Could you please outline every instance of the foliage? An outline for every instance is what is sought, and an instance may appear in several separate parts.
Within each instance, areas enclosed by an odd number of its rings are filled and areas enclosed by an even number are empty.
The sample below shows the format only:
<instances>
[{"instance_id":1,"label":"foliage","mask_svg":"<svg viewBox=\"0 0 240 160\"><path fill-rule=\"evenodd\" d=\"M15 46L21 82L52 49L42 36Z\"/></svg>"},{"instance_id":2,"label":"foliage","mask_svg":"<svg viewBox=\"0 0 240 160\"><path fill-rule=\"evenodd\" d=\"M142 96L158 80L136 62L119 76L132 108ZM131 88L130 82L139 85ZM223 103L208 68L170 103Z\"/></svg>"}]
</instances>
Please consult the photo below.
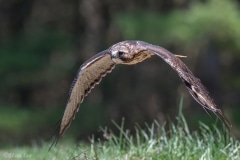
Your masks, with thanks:
<instances>
[{"instance_id":1,"label":"foliage","mask_svg":"<svg viewBox=\"0 0 240 160\"><path fill-rule=\"evenodd\" d=\"M180 9L174 10L168 13L163 14L155 12L149 11L136 11L126 12L120 13L116 20L116 24L120 27L125 39L144 39L151 42L157 42L161 41L164 43L175 43L179 45L193 45L193 43L197 43L199 41L204 41L209 38L215 41L218 45L233 49L233 48L240 49L240 32L239 28L240 24L240 18L239 20L240 13L238 8L234 1L224 0L210 0L204 3L196 1L191 4L189 8L185 9Z\"/></svg>"},{"instance_id":2,"label":"foliage","mask_svg":"<svg viewBox=\"0 0 240 160\"><path fill-rule=\"evenodd\" d=\"M96 53L107 48L116 42L126 39L137 39L160 45L174 53L188 55L188 59L183 59L207 88L221 109L230 117L230 121L236 120L235 126L239 125L240 81L239 71L240 65L240 34L239 5L237 0L196 0L192 1L138 0L130 0L102 1L94 0L68 1L51 0L51 1L33 0L29 1L0 1L0 75L1 79L0 88L0 146L22 144L21 142L28 142L45 134L48 127L53 125L61 116L63 112L72 80L81 64ZM199 119L206 123L207 115L190 97L186 90L180 85L180 81L174 72L156 57L135 66L119 66L100 83L84 101L70 129L75 129L79 139L83 138L79 130L86 132L85 137L93 130L97 132L98 125L109 124L110 118L120 122L122 117L126 117L126 127L133 129L136 122L141 126L145 123L150 123L154 119L161 123L169 117L175 117L177 111L175 107L180 94L185 94L186 103L185 110L190 127L195 126ZM239 136L238 129L234 129Z\"/></svg>"},{"instance_id":3,"label":"foliage","mask_svg":"<svg viewBox=\"0 0 240 160\"><path fill-rule=\"evenodd\" d=\"M7 102L11 105L17 105L15 104L28 106L28 105L33 103L29 101L34 101L34 94L38 93L40 84L42 88L45 84L42 83L50 83L56 79L63 76L64 72L61 72L68 68L68 55L66 55L71 45L70 44L71 37L56 31L49 32L45 31L44 33L26 34L21 34L13 38L10 38L5 42L0 45L0 76L3 77L1 83L5 85L0 85L0 94L1 96L0 101L7 103Z\"/></svg>"},{"instance_id":4,"label":"foliage","mask_svg":"<svg viewBox=\"0 0 240 160\"><path fill-rule=\"evenodd\" d=\"M105 139L96 141L94 137L90 139L90 143L81 142L76 147L73 142L69 141L61 142L49 151L48 150L50 143L44 143L40 146L33 143L32 146L18 147L4 150L0 150L0 158L7 159L86 159L115 159L133 160L138 159L166 159L170 160L181 159L190 159L188 160L203 159L207 160L216 159L220 160L231 159L240 159L240 154L239 150L240 146L240 142L236 140L227 133L215 127L211 128L202 123L200 125L200 130L190 133L186 121L181 112L181 108L178 116L176 125L170 123L168 131L165 124L160 126L158 122L154 122L151 126L147 125L145 129L136 125L135 129L135 133L130 133L129 130L124 130L124 119L121 125L117 125L114 121L115 127L119 130L119 134L115 134L105 128L101 129Z\"/></svg>"}]
</instances>

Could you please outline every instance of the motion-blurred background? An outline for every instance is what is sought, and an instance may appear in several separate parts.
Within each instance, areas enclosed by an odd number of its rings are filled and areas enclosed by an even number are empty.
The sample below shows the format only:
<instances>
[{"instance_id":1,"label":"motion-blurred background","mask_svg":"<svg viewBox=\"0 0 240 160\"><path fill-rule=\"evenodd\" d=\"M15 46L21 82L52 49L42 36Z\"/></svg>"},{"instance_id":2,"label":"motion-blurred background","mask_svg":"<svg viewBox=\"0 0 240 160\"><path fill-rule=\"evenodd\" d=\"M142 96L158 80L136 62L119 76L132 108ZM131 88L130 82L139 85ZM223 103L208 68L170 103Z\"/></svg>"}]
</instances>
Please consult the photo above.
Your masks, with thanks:
<instances>
[{"instance_id":1,"label":"motion-blurred background","mask_svg":"<svg viewBox=\"0 0 240 160\"><path fill-rule=\"evenodd\" d=\"M176 54L186 55L187 59L182 59L209 90L210 94L218 105L233 124L232 134L240 138L240 76L239 72L240 66L240 0L234 0L109 0L76 0L72 1L58 0L0 0L0 7L0 132L0 146L28 144L50 136L55 124L62 116L68 96L70 85L78 69L83 62L95 54L122 40L135 39L144 41L161 46ZM191 130L197 130L200 121L211 125L216 123L216 119L211 119L202 108L192 99L177 75L171 68L158 57L154 57L134 66L119 66L98 85L85 100L71 126L64 136L73 137L78 140L85 139L93 134L101 136L98 126L106 126L114 130L114 126L111 121L121 122L123 116L125 119L125 127L131 130L136 123L144 126L145 122L150 123L156 120L161 124L170 119L173 121L178 113L178 107L182 96L184 102L183 111Z\"/></svg>"}]
</instances>

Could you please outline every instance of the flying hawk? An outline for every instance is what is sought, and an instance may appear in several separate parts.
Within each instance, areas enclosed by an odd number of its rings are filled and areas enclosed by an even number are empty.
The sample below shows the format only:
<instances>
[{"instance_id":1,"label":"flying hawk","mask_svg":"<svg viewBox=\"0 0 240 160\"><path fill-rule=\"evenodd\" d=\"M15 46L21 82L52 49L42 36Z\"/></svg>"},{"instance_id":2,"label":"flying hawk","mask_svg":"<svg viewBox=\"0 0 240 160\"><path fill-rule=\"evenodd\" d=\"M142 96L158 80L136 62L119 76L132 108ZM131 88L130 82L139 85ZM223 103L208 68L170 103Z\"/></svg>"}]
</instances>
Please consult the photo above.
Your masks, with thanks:
<instances>
[{"instance_id":1,"label":"flying hawk","mask_svg":"<svg viewBox=\"0 0 240 160\"><path fill-rule=\"evenodd\" d=\"M62 118L59 124L56 135L56 140L63 134L70 125L75 116L78 111L80 104L83 100L89 93L94 86L99 83L104 76L112 71L116 64L121 64L132 65L141 62L146 59L152 57L150 56L156 55L163 59L167 63L175 70L185 85L189 92L192 96L203 108L211 111L216 114L221 121L225 124L227 128L230 128L231 124L223 114L220 109L218 109L212 98L209 96L208 92L199 79L195 77L189 69L178 57L182 57L179 55L175 55L160 46L154 45L141 41L128 40L120 42L101 52L97 54L82 64L71 86L70 91L68 102Z\"/></svg>"}]
</instances>

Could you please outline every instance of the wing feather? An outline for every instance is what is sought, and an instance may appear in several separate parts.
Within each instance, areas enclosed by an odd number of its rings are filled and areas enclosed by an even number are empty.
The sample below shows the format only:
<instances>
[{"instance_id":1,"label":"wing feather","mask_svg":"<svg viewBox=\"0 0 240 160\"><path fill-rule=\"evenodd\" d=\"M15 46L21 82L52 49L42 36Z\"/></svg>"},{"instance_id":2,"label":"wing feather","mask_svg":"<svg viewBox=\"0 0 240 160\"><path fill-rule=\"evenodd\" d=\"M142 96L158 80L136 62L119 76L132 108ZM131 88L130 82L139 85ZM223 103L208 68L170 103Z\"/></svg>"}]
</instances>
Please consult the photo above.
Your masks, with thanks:
<instances>
[{"instance_id":1,"label":"wing feather","mask_svg":"<svg viewBox=\"0 0 240 160\"><path fill-rule=\"evenodd\" d=\"M227 118L224 115L214 102L212 98L210 97L208 92L199 79L194 76L194 75L186 65L176 56L167 50L159 46L154 45L144 42L143 45L147 46L149 52L155 54L160 57L167 63L176 71L188 90L192 97L201 105L205 108L214 112L221 121L225 124L228 129L230 129L231 125Z\"/></svg>"},{"instance_id":2,"label":"wing feather","mask_svg":"<svg viewBox=\"0 0 240 160\"><path fill-rule=\"evenodd\" d=\"M95 86L97 83L98 85L102 78L103 77L108 73L110 73L115 66L115 64L111 59L110 54L109 54L106 49L105 51L99 53L84 63L80 68L77 75L73 81L72 84L69 95L69 98L59 128L59 132L58 133L60 137L69 126L79 108L80 104L83 100L85 96L87 96L90 92Z\"/></svg>"}]
</instances>

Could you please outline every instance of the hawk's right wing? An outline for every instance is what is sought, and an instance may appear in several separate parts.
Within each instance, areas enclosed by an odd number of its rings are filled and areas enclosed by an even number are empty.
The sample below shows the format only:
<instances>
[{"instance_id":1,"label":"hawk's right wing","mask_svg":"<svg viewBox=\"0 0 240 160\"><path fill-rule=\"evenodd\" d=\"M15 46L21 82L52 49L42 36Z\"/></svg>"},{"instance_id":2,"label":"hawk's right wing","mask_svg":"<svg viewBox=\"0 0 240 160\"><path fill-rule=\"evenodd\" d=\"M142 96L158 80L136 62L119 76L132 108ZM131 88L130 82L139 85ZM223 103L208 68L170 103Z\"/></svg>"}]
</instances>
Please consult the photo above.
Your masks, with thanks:
<instances>
[{"instance_id":1,"label":"hawk's right wing","mask_svg":"<svg viewBox=\"0 0 240 160\"><path fill-rule=\"evenodd\" d=\"M59 127L58 134L57 132L58 137L62 135L64 132L69 126L79 108L81 102L83 101L84 97L88 95L88 94L94 86L100 82L102 78L103 77L108 73L110 73L115 66L115 64L111 59L108 49L97 54L83 64L80 68L77 75L74 80L71 87L68 101Z\"/></svg>"}]
</instances>

